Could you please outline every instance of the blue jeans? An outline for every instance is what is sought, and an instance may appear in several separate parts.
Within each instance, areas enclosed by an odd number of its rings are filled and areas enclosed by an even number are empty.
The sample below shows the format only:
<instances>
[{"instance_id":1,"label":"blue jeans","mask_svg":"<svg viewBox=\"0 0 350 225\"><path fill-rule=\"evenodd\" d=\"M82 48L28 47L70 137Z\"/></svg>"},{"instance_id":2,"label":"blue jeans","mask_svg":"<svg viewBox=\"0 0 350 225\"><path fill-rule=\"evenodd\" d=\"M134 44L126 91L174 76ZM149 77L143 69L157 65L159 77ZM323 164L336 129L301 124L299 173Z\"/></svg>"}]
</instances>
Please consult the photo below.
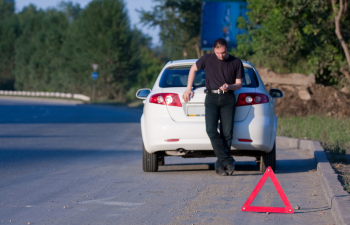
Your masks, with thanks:
<instances>
[{"instance_id":1,"label":"blue jeans","mask_svg":"<svg viewBox=\"0 0 350 225\"><path fill-rule=\"evenodd\" d=\"M220 167L224 167L228 164L233 162L234 160L230 153L232 138L233 126L235 113L236 103L234 94L224 93L226 94L220 94L210 93L206 95L205 104L205 111L206 131L209 137L215 154L217 158L215 165L215 169ZM218 131L218 121L220 118L220 134Z\"/></svg>"}]
</instances>

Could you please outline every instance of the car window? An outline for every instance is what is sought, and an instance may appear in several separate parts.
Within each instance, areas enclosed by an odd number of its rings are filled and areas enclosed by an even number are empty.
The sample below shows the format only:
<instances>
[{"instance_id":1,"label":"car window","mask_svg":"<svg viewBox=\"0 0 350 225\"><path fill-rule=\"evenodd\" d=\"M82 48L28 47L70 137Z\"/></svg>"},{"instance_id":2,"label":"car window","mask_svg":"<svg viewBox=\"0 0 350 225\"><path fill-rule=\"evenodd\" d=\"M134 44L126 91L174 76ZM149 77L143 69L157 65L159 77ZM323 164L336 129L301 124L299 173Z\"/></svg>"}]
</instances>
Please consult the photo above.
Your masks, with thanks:
<instances>
[{"instance_id":1,"label":"car window","mask_svg":"<svg viewBox=\"0 0 350 225\"><path fill-rule=\"evenodd\" d=\"M169 68L165 69L160 80L160 82L159 86L163 88L172 87L187 87L188 76L190 69L190 67L167 67ZM246 68L245 66L244 71L244 77L242 80L242 87L252 87L254 88L259 86L258 80L254 71L252 68ZM204 70L199 70L201 71L197 71L194 81L193 87L200 87L205 86L205 77L206 75Z\"/></svg>"}]
</instances>

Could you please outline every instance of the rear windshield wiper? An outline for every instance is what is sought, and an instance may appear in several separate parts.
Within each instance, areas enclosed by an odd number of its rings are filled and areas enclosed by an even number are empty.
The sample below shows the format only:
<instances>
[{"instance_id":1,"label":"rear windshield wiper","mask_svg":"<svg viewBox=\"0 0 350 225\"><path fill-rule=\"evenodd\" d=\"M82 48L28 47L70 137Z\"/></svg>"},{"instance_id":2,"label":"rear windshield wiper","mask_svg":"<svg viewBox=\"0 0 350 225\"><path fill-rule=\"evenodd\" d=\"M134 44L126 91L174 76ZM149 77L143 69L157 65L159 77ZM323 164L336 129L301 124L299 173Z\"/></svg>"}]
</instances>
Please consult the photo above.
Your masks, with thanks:
<instances>
[{"instance_id":1,"label":"rear windshield wiper","mask_svg":"<svg viewBox=\"0 0 350 225\"><path fill-rule=\"evenodd\" d=\"M197 88L201 87L205 87L205 85L201 85L197 86L193 86L193 90L195 90Z\"/></svg>"}]
</instances>

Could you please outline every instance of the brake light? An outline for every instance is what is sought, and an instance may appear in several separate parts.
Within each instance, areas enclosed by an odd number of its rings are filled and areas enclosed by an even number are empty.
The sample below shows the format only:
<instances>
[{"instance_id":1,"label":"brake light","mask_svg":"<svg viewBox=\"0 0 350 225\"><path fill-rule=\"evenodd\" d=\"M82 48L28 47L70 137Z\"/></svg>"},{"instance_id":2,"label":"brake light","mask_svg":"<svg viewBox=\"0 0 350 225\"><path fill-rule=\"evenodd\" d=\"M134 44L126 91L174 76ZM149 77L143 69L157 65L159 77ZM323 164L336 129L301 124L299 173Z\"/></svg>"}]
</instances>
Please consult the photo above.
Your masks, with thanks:
<instances>
[{"instance_id":1,"label":"brake light","mask_svg":"<svg viewBox=\"0 0 350 225\"><path fill-rule=\"evenodd\" d=\"M159 104L165 105L165 104L169 106L173 106L182 107L182 105L179 97L178 94L174 93L158 93L160 94L155 94L150 97L149 101L150 103Z\"/></svg>"},{"instance_id":2,"label":"brake light","mask_svg":"<svg viewBox=\"0 0 350 225\"><path fill-rule=\"evenodd\" d=\"M258 93L242 93L240 94L239 94L236 106L241 106L252 105L265 103L269 102L269 101L268 97L264 94Z\"/></svg>"}]
</instances>

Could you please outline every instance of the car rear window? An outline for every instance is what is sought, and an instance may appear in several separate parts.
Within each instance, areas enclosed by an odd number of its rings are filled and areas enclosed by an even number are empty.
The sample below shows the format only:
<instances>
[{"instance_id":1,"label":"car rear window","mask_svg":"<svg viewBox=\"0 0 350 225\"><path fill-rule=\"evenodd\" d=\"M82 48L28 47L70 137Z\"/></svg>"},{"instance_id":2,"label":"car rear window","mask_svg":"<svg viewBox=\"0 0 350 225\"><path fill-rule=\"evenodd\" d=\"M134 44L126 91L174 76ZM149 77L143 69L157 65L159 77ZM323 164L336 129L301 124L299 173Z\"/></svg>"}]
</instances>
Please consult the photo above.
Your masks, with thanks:
<instances>
[{"instance_id":1,"label":"car rear window","mask_svg":"<svg viewBox=\"0 0 350 225\"><path fill-rule=\"evenodd\" d=\"M169 68L165 69L160 80L160 82L159 86L163 88L174 87L187 87L188 76L190 69L190 67L167 67ZM245 67L244 72L245 76L242 80L242 87L248 87L255 88L259 86L258 80L255 73L253 69ZM204 70L199 70L201 71L197 71L194 81L193 87L204 87L205 85L205 77L206 75Z\"/></svg>"}]
</instances>

